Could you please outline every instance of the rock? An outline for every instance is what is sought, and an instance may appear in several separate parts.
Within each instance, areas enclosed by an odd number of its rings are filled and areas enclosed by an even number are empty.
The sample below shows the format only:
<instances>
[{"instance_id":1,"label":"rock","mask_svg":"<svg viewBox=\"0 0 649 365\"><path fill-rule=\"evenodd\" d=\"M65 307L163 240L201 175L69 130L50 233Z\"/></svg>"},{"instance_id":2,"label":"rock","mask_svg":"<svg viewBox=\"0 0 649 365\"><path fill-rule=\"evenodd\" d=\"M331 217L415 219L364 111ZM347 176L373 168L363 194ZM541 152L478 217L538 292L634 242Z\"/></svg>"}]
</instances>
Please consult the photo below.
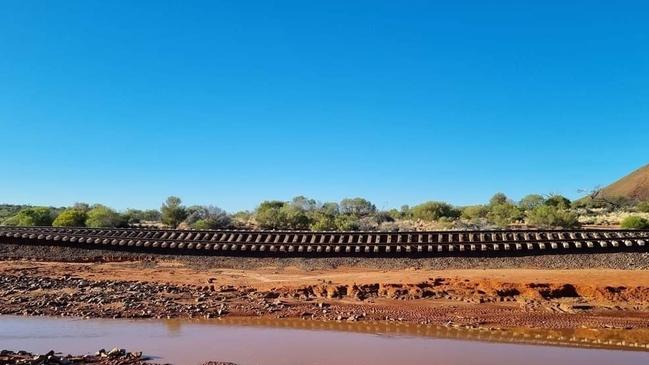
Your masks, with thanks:
<instances>
[{"instance_id":1,"label":"rock","mask_svg":"<svg viewBox=\"0 0 649 365\"><path fill-rule=\"evenodd\" d=\"M107 353L107 356L110 357L115 357L122 356L126 354L126 350L115 347Z\"/></svg>"}]
</instances>

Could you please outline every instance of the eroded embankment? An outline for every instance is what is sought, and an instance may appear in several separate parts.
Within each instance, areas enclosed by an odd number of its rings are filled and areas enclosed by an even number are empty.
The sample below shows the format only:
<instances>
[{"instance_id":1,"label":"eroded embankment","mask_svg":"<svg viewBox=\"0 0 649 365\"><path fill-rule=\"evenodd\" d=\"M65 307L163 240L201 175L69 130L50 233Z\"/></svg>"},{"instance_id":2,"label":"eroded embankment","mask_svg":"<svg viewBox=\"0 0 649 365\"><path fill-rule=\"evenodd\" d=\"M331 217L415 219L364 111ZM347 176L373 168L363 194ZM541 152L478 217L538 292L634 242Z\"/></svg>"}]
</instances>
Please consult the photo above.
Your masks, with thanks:
<instances>
[{"instance_id":1,"label":"eroded embankment","mask_svg":"<svg viewBox=\"0 0 649 365\"><path fill-rule=\"evenodd\" d=\"M367 299L380 298L407 300L414 300L427 298L457 300L476 303L519 301L535 301L565 299L614 303L635 304L640 305L649 304L649 286L636 286L628 288L624 286L575 285L567 283L545 283L541 282L527 283L502 282L488 279L476 281L465 279L436 277L423 282L410 284L392 283L383 283L340 285L312 285L294 289L278 290L286 295L304 299L309 298L333 298L340 299L349 298L362 301Z\"/></svg>"},{"instance_id":2,"label":"eroded embankment","mask_svg":"<svg viewBox=\"0 0 649 365\"><path fill-rule=\"evenodd\" d=\"M356 321L395 321L452 326L487 327L574 328L581 326L597 328L639 328L649 326L649 272L641 270L547 270L530 269L456 270L437 270L414 268L404 270L370 269L356 266L312 269L301 267L272 266L247 269L208 268L186 261L152 259L112 262L103 256L90 263L52 262L16 260L3 261L0 267L0 314L75 316L103 318L211 318L227 316L246 316Z\"/></svg>"}]
</instances>

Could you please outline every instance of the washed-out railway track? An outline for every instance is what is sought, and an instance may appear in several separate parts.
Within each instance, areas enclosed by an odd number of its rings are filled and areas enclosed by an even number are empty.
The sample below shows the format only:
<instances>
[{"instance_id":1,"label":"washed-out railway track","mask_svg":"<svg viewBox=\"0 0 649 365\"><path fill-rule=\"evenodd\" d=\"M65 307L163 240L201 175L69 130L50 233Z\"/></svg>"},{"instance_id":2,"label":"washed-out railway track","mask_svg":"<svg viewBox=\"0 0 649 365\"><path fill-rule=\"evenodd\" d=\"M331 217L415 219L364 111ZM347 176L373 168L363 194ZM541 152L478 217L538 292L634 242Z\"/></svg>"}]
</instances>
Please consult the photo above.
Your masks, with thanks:
<instances>
[{"instance_id":1,"label":"washed-out railway track","mask_svg":"<svg viewBox=\"0 0 649 365\"><path fill-rule=\"evenodd\" d=\"M162 254L214 255L235 256L313 256L317 257L336 256L371 256L382 257L415 256L503 256L572 253L617 252L646 252L649 242L649 230L508 230L472 231L388 232L330 232L282 231L202 230L182 230L127 228L69 228L47 227L0 227L0 243L77 247L87 249L103 249Z\"/></svg>"}]
</instances>

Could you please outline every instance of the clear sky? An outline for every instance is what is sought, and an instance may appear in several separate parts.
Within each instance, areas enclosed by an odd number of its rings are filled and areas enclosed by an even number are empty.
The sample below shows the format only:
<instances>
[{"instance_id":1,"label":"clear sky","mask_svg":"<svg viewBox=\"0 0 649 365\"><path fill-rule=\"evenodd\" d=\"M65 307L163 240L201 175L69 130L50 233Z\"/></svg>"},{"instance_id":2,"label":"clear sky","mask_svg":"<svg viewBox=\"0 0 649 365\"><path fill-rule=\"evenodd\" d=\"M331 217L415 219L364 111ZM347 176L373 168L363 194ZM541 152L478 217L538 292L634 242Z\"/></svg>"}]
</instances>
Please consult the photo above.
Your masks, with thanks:
<instances>
[{"instance_id":1,"label":"clear sky","mask_svg":"<svg viewBox=\"0 0 649 365\"><path fill-rule=\"evenodd\" d=\"M0 11L0 202L65 205L78 201L99 202L118 208L155 208L170 194L181 196L187 204L215 204L228 210L253 209L260 200L306 195L325 202L362 195L384 209L433 199L465 204L484 202L497 190L517 199L528 193L560 193L575 198L579 190L604 185L649 162L649 6L646 1L313 1L49 1L3 0Z\"/></svg>"}]
</instances>

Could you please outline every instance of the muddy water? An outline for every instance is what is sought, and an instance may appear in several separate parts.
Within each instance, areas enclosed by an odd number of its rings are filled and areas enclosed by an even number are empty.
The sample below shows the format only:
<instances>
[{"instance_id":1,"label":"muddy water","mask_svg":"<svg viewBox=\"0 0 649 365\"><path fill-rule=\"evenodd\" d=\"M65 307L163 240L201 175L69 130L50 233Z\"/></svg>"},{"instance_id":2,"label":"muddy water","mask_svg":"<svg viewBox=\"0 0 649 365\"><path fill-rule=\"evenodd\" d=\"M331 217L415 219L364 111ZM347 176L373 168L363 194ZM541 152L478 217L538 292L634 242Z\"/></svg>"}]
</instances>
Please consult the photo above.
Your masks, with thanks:
<instances>
[{"instance_id":1,"label":"muddy water","mask_svg":"<svg viewBox=\"0 0 649 365\"><path fill-rule=\"evenodd\" d=\"M108 348L119 346L135 351L143 351L161 361L177 364L198 364L209 360L230 361L245 365L367 364L376 365L398 364L483 365L545 364L598 365L620 364L631 365L649 363L649 350L646 346L647 331L602 331L582 330L560 331L499 331L465 330L413 325L321 322L294 320L265 321L250 319L233 319L210 321L154 321L90 320L0 316L0 348L15 350L23 349L35 352L44 352L54 349L68 353L91 353L102 347Z\"/></svg>"}]
</instances>

